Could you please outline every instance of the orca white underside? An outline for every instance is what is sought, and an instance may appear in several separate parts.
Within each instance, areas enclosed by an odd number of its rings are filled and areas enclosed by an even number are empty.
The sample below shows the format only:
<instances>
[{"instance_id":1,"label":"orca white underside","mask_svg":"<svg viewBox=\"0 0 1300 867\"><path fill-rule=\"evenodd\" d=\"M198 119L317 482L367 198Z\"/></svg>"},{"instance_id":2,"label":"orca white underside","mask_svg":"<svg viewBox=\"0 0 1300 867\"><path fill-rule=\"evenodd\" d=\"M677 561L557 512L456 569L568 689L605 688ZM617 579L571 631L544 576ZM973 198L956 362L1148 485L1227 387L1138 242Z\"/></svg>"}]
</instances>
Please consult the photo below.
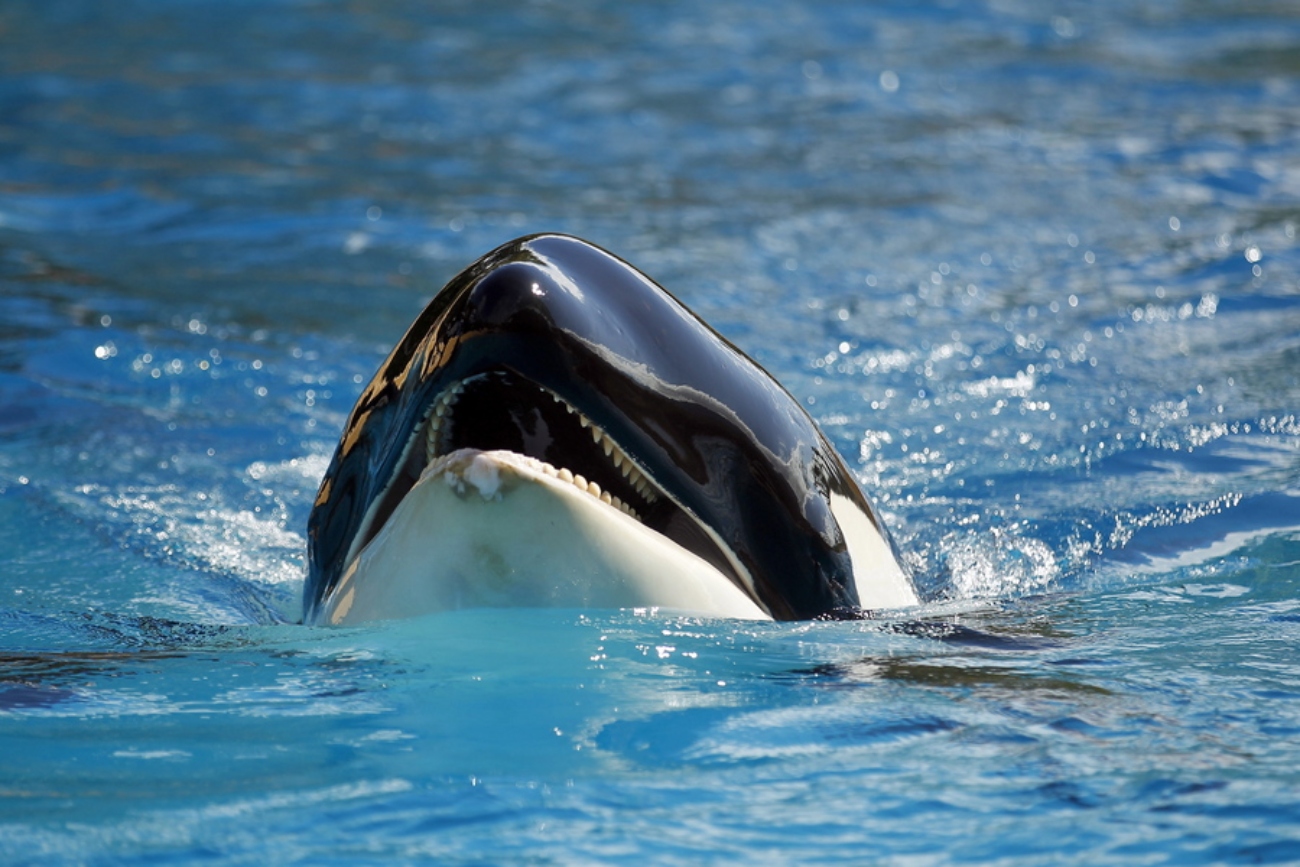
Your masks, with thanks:
<instances>
[{"instance_id":1,"label":"orca white underside","mask_svg":"<svg viewBox=\"0 0 1300 867\"><path fill-rule=\"evenodd\" d=\"M460 449L431 463L379 532L352 561L322 607L320 622L342 624L411 616L452 609L482 607L659 608L707 616L746 619L772 619L730 579L701 558L640 523L636 518L563 476L549 464L514 452Z\"/></svg>"},{"instance_id":2,"label":"orca white underside","mask_svg":"<svg viewBox=\"0 0 1300 867\"><path fill-rule=\"evenodd\" d=\"M831 510L840 525L854 570L854 581L860 603L863 608L878 609L896 609L920 605L916 592L881 532L851 501L841 495L833 494L829 498Z\"/></svg>"}]
</instances>

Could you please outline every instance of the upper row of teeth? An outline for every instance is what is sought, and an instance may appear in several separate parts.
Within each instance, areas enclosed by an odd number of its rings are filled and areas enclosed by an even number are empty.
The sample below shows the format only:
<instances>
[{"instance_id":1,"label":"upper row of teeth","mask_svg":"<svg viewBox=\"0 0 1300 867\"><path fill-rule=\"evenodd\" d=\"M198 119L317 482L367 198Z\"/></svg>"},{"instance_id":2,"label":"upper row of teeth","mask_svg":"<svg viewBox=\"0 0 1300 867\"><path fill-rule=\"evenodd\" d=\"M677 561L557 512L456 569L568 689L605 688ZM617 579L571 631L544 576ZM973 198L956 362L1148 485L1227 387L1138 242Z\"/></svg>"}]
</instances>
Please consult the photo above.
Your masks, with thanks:
<instances>
[{"instance_id":1,"label":"upper row of teeth","mask_svg":"<svg viewBox=\"0 0 1300 867\"><path fill-rule=\"evenodd\" d=\"M616 468L641 496L650 504L658 499L651 484L631 460L607 434L582 413L558 396L552 394L553 399L562 406L571 414L577 415L580 426L590 431L594 444L599 445Z\"/></svg>"},{"instance_id":2,"label":"upper row of teeth","mask_svg":"<svg viewBox=\"0 0 1300 867\"><path fill-rule=\"evenodd\" d=\"M570 413L577 415L580 426L590 431L594 444L598 445L624 477L647 503L654 503L658 498L650 482L610 437L587 417L561 398L552 394L553 399ZM439 396L429 411L425 446L426 464L431 463L440 455L445 453L451 430L450 412L465 389L462 381ZM565 468L557 468L546 462L531 458L527 459L536 463L541 471L578 487L635 517L637 513L619 499L602 490L595 481L588 482L583 476Z\"/></svg>"},{"instance_id":3,"label":"upper row of teeth","mask_svg":"<svg viewBox=\"0 0 1300 867\"><path fill-rule=\"evenodd\" d=\"M425 446L426 454L426 464L432 463L436 457L445 452L445 441L450 435L451 423L448 417L451 409L464 391L464 383L459 383L439 396L427 415L428 423Z\"/></svg>"}]
</instances>

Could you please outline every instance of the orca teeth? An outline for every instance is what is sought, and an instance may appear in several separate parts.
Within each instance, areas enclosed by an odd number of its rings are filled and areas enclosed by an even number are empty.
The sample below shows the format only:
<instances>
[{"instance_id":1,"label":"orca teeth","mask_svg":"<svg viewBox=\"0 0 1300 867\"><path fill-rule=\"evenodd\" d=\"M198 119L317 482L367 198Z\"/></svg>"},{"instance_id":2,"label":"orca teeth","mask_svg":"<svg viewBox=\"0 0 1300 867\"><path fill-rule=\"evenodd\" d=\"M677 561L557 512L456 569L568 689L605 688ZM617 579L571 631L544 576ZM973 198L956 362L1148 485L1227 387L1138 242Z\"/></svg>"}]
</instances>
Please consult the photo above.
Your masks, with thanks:
<instances>
[{"instance_id":1,"label":"orca teeth","mask_svg":"<svg viewBox=\"0 0 1300 867\"><path fill-rule=\"evenodd\" d=\"M588 482L582 475L576 474L566 468L558 468L547 462L529 456L519 455L523 462L533 470L571 485L580 490L599 499L606 504L612 506L635 520L642 520L635 509L616 496L612 496L608 491L603 491L596 482Z\"/></svg>"},{"instance_id":2,"label":"orca teeth","mask_svg":"<svg viewBox=\"0 0 1300 867\"><path fill-rule=\"evenodd\" d=\"M425 450L426 466L448 452L453 428L453 410L468 383L489 376L505 376L501 373L478 375L459 382L437 397L425 415ZM593 443L601 448L613 465L647 504L654 504L660 497L651 483L613 439L583 413L556 394L548 391L554 401L562 405L568 413L577 415L581 428L590 430ZM602 489L595 481L591 481L567 468L558 468L547 462L528 456L522 456L534 469L573 485L638 520L640 516L634 509L619 498Z\"/></svg>"},{"instance_id":3,"label":"orca teeth","mask_svg":"<svg viewBox=\"0 0 1300 867\"><path fill-rule=\"evenodd\" d=\"M593 442L599 445L614 466L648 503L654 503L658 498L648 481L632 461L612 439L584 416L579 417L591 427Z\"/></svg>"},{"instance_id":4,"label":"orca teeth","mask_svg":"<svg viewBox=\"0 0 1300 867\"><path fill-rule=\"evenodd\" d=\"M431 464L435 459L446 451L446 444L452 429L451 410L465 389L463 381L449 389L438 397L426 413L425 418L427 422L425 441L426 464Z\"/></svg>"}]
</instances>

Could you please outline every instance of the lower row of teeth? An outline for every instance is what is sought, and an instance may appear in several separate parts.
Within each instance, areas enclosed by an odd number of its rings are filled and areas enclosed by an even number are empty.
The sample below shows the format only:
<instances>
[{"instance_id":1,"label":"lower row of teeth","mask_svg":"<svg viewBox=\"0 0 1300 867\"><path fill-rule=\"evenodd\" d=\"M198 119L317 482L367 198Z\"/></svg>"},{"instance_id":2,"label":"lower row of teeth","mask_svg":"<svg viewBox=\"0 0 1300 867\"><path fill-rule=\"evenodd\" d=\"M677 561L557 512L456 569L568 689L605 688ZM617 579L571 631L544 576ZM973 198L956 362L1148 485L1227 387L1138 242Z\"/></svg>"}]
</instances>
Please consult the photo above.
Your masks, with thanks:
<instances>
[{"instance_id":1,"label":"lower row of teeth","mask_svg":"<svg viewBox=\"0 0 1300 867\"><path fill-rule=\"evenodd\" d=\"M652 504L659 498L647 479L612 439L580 412L557 396L552 395L555 401L565 407L569 413L576 414L582 427L590 430L594 444L600 446L613 464L646 502ZM425 446L427 464L432 464L438 456L445 453L451 430L450 412L464 390L464 383L459 383L439 397L429 412ZM604 502L639 520L637 512L617 497L604 490L594 481L590 481L566 468L557 468L545 461L523 456L536 470L570 484L600 499Z\"/></svg>"},{"instance_id":2,"label":"lower row of teeth","mask_svg":"<svg viewBox=\"0 0 1300 867\"><path fill-rule=\"evenodd\" d=\"M610 505L635 519L640 520L639 514L619 498L602 489L597 482L586 480L584 476L574 473L566 468L557 468L551 464L528 456L521 456L531 468L546 475L570 484Z\"/></svg>"}]
</instances>

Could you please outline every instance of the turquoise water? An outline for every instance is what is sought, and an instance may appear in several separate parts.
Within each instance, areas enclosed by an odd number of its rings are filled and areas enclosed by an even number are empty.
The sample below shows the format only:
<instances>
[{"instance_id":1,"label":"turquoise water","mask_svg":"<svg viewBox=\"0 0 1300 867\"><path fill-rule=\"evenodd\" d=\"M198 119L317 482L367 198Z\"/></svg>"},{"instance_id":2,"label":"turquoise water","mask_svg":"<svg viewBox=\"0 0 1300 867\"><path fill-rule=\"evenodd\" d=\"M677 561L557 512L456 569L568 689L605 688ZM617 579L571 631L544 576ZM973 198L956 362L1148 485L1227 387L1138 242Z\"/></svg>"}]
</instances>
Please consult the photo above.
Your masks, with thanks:
<instances>
[{"instance_id":1,"label":"turquoise water","mask_svg":"<svg viewBox=\"0 0 1300 867\"><path fill-rule=\"evenodd\" d=\"M577 4L144 3L7 0L0 12L0 854L5 863L550 863L1229 864L1300 862L1300 242L1300 16L1291 3ZM579 234L627 258L680 296L805 400L892 525L928 601L913 617L849 623L745 624L600 611L470 611L354 629L303 629L297 618L309 505L352 400L425 301L458 269L509 237L551 229Z\"/></svg>"}]
</instances>

